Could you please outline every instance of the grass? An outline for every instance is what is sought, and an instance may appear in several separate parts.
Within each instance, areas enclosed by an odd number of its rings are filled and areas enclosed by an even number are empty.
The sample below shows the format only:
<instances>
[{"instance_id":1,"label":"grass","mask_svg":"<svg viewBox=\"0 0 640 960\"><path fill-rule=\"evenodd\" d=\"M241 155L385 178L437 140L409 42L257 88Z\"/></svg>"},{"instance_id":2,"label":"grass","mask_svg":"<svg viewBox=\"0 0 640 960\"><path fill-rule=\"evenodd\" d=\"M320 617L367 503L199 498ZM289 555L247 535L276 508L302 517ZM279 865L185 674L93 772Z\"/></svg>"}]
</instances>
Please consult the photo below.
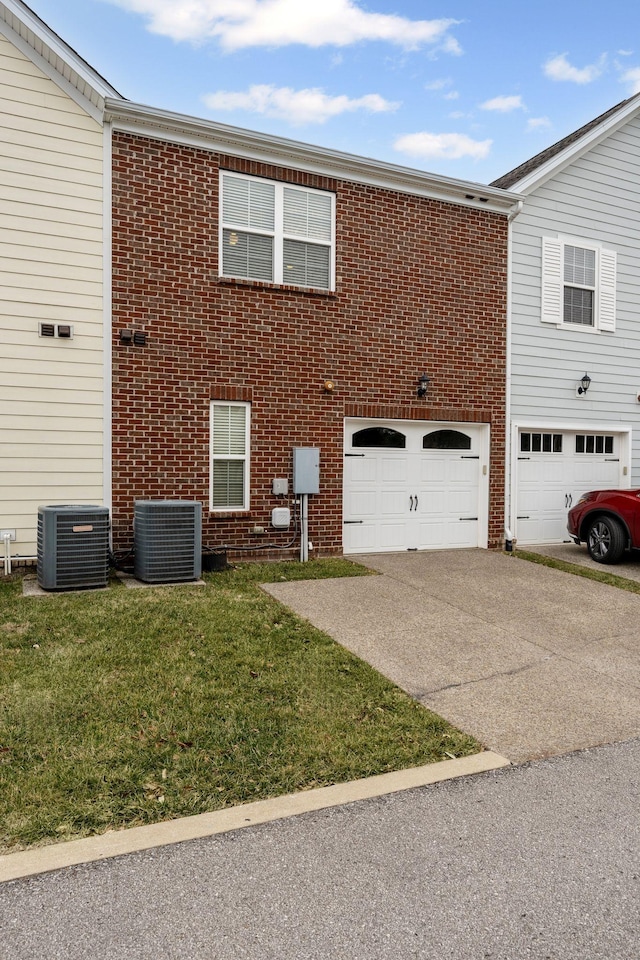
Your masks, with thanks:
<instances>
[{"instance_id":1,"label":"grass","mask_svg":"<svg viewBox=\"0 0 640 960\"><path fill-rule=\"evenodd\" d=\"M558 559L519 549L514 553L518 558L573 574L574 575L619 588L628 592L640 594L640 582L634 581L603 570L598 570Z\"/></svg>"},{"instance_id":2,"label":"grass","mask_svg":"<svg viewBox=\"0 0 640 960\"><path fill-rule=\"evenodd\" d=\"M426 710L368 666L260 590L260 582L356 575L370 572L345 560L249 565L206 576L207 585L128 590L116 582L108 591L24 598L19 580L0 583L0 852L203 812L236 804L473 753L480 745Z\"/></svg>"}]
</instances>

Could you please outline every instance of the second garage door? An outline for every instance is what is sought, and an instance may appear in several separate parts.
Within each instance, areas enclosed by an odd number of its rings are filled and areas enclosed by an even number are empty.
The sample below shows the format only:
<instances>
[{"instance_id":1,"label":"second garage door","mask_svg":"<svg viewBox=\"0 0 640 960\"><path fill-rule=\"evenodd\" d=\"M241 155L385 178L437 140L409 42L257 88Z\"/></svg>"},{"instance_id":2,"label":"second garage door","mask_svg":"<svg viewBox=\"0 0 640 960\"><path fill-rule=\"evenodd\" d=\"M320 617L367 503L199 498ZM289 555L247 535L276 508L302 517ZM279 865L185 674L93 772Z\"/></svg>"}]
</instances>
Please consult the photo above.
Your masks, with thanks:
<instances>
[{"instance_id":1,"label":"second garage door","mask_svg":"<svg viewBox=\"0 0 640 960\"><path fill-rule=\"evenodd\" d=\"M345 426L344 523L343 547L345 553L356 553L485 546L487 541L488 455L488 429L487 425L430 422L349 420Z\"/></svg>"},{"instance_id":2,"label":"second garage door","mask_svg":"<svg viewBox=\"0 0 640 960\"><path fill-rule=\"evenodd\" d=\"M518 431L516 526L515 534L519 544L537 544L567 541L567 510L577 503L582 494L591 489L628 486L628 480L624 474L623 462L627 459L622 455L626 434L605 431L562 431L522 428Z\"/></svg>"}]
</instances>

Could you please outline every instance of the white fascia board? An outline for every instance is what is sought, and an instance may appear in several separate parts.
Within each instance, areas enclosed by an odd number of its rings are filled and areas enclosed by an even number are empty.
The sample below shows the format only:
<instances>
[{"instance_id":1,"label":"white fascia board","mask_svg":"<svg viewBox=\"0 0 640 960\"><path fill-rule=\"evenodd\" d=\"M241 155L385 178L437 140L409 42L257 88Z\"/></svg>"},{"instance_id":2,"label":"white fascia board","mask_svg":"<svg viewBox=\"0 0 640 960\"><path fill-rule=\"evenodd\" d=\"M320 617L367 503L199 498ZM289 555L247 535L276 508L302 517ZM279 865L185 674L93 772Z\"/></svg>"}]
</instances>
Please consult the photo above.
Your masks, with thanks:
<instances>
[{"instance_id":1,"label":"white fascia board","mask_svg":"<svg viewBox=\"0 0 640 960\"><path fill-rule=\"evenodd\" d=\"M0 0L0 33L84 110L98 122L102 123L104 102L107 97L118 98L119 93L97 73L70 47L24 4L18 0ZM68 78L62 71L65 67Z\"/></svg>"},{"instance_id":2,"label":"white fascia board","mask_svg":"<svg viewBox=\"0 0 640 960\"><path fill-rule=\"evenodd\" d=\"M544 183L612 134L640 112L640 99L635 98L626 107L608 118L569 146L536 169L532 173L513 184L509 189L525 196L533 192Z\"/></svg>"},{"instance_id":3,"label":"white fascia board","mask_svg":"<svg viewBox=\"0 0 640 960\"><path fill-rule=\"evenodd\" d=\"M512 192L471 182L458 180L333 150L157 109L125 101L107 99L105 107L106 118L112 123L113 130L164 140L265 163L284 166L326 177L357 182L512 216L518 211L521 198Z\"/></svg>"}]
</instances>

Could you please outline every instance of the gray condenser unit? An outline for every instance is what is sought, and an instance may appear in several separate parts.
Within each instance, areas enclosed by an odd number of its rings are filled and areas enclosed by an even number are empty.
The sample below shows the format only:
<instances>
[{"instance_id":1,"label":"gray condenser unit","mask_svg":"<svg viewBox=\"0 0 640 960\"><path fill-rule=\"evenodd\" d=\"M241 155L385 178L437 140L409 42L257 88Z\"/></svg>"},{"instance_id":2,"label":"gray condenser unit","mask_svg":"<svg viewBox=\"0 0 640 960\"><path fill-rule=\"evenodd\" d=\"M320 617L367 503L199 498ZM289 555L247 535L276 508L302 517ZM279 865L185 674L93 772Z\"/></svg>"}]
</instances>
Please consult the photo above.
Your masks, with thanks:
<instances>
[{"instance_id":1,"label":"gray condenser unit","mask_svg":"<svg viewBox=\"0 0 640 960\"><path fill-rule=\"evenodd\" d=\"M202 508L200 502L161 500L157 501L134 501L134 574L136 578L145 582L155 583L198 580L201 575L202 553Z\"/></svg>"},{"instance_id":2,"label":"gray condenser unit","mask_svg":"<svg viewBox=\"0 0 640 960\"><path fill-rule=\"evenodd\" d=\"M106 586L108 579L109 551L109 508L91 505L47 505L38 507L37 548L37 572L39 585L45 590L59 590Z\"/></svg>"}]
</instances>

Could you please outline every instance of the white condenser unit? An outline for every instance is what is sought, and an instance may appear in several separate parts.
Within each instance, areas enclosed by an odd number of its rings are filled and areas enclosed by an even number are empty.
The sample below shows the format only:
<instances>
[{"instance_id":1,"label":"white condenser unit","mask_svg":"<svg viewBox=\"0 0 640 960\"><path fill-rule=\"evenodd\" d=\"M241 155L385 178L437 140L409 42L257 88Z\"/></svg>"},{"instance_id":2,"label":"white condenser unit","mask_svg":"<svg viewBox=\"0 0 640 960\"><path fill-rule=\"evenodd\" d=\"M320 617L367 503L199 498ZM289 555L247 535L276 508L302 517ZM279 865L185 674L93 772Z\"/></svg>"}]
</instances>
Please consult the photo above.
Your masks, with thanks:
<instances>
[{"instance_id":1,"label":"white condenser unit","mask_svg":"<svg viewBox=\"0 0 640 960\"><path fill-rule=\"evenodd\" d=\"M61 590L106 587L108 579L109 553L109 508L91 505L47 505L38 507L37 546L37 573L39 586L47 590Z\"/></svg>"},{"instance_id":2,"label":"white condenser unit","mask_svg":"<svg viewBox=\"0 0 640 960\"><path fill-rule=\"evenodd\" d=\"M202 508L200 503L191 501L158 500L160 501L134 501L134 574L137 579L151 583L191 581L200 579L202 566Z\"/></svg>"}]
</instances>

